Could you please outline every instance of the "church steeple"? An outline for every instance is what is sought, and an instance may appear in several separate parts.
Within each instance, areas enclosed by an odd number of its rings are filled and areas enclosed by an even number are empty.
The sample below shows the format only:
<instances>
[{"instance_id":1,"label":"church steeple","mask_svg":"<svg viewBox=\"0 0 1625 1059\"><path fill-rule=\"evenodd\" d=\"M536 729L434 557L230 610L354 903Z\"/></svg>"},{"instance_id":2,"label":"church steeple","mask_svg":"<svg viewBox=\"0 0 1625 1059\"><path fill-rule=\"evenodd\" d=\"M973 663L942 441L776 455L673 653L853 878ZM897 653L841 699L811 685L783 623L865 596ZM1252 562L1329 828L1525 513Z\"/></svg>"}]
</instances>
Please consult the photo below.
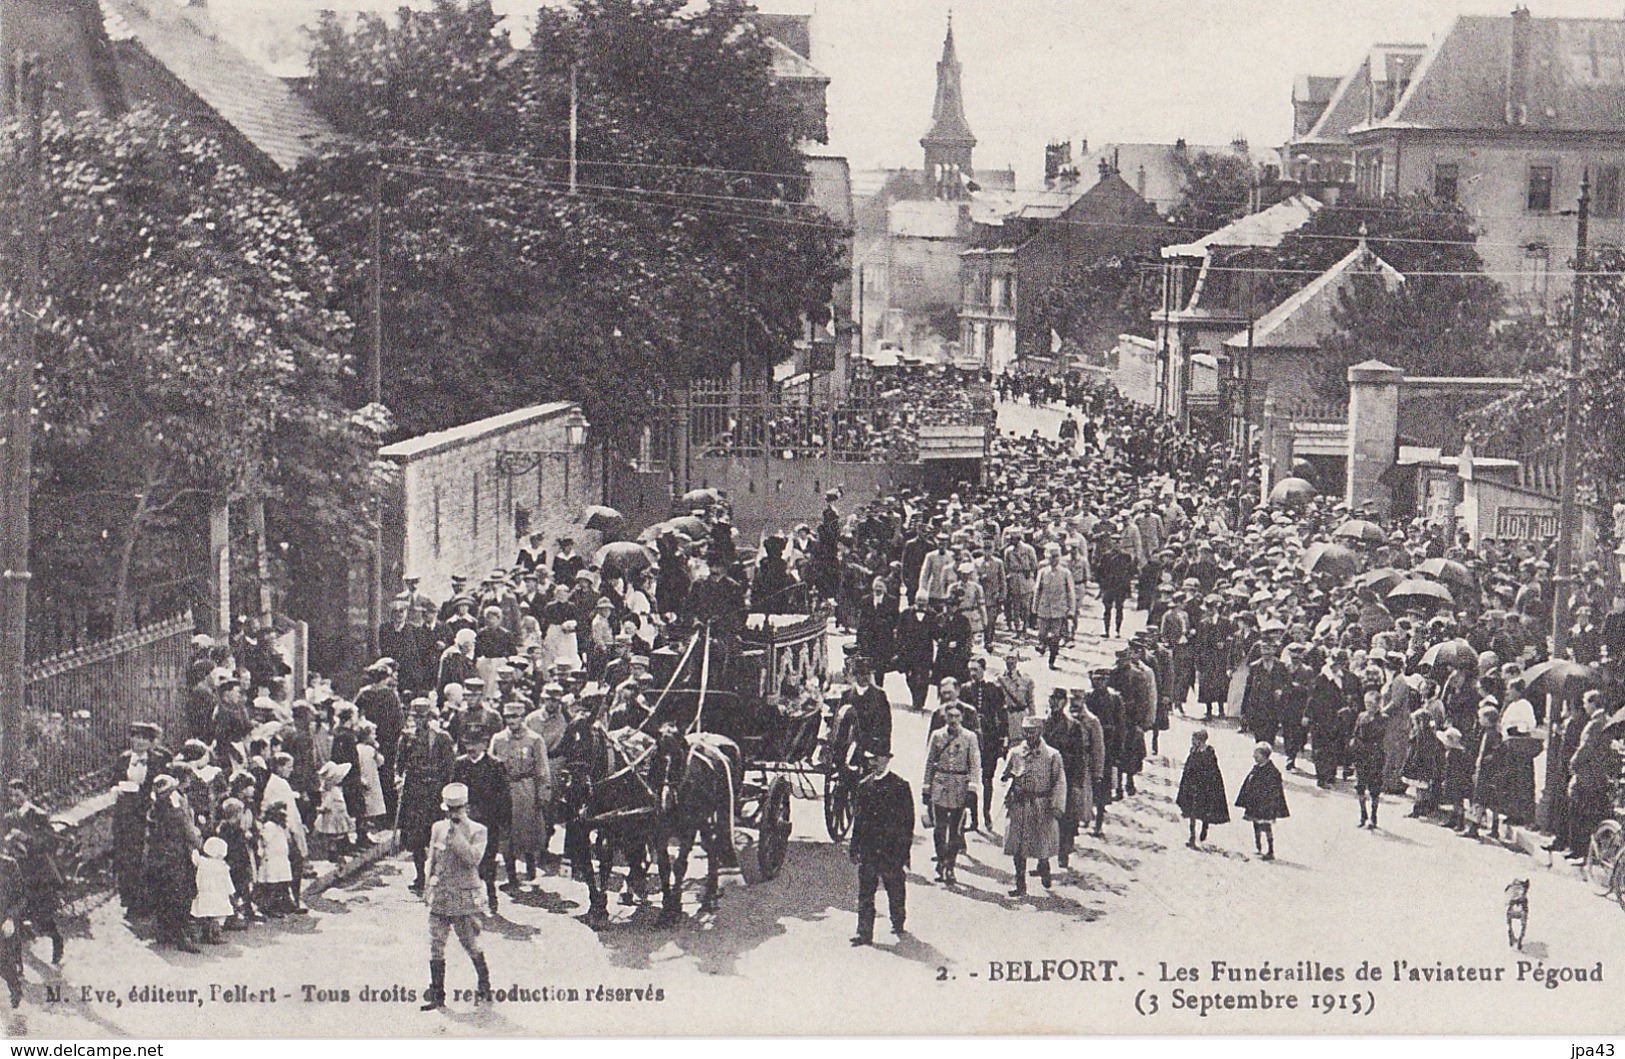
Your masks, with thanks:
<instances>
[{"instance_id":1,"label":"church steeple","mask_svg":"<svg viewBox=\"0 0 1625 1059\"><path fill-rule=\"evenodd\" d=\"M926 183L936 197L954 199L966 197L965 183L972 177L972 151L977 141L965 118L961 82L961 65L956 56L951 13L949 13L941 60L937 64L936 92L933 106L931 128L920 141L924 151Z\"/></svg>"}]
</instances>

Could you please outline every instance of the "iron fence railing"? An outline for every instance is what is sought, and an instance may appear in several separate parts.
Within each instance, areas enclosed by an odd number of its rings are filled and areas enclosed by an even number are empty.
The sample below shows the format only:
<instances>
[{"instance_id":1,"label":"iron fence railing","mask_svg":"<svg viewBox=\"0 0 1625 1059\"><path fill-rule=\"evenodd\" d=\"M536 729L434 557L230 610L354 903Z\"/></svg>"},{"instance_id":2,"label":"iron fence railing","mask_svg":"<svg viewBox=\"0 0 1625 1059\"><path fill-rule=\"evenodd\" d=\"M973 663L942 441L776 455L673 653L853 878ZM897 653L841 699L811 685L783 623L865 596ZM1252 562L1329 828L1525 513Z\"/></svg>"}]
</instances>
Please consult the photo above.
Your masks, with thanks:
<instances>
[{"instance_id":1,"label":"iron fence railing","mask_svg":"<svg viewBox=\"0 0 1625 1059\"><path fill-rule=\"evenodd\" d=\"M57 805L111 783L115 756L128 745L128 725L139 720L161 725L171 746L186 738L184 705L193 621L190 611L112 638L35 662L29 667L20 755L20 773L43 798Z\"/></svg>"},{"instance_id":2,"label":"iron fence railing","mask_svg":"<svg viewBox=\"0 0 1625 1059\"><path fill-rule=\"evenodd\" d=\"M857 386L848 398L833 407L781 400L777 394L766 396L758 389L699 384L690 389L686 412L689 447L693 455L703 457L814 459L843 463L914 462L918 456L918 431L921 426L956 425L989 425L994 421L991 397L983 393L953 395L957 400L911 400L899 391L882 391L872 386Z\"/></svg>"}]
</instances>

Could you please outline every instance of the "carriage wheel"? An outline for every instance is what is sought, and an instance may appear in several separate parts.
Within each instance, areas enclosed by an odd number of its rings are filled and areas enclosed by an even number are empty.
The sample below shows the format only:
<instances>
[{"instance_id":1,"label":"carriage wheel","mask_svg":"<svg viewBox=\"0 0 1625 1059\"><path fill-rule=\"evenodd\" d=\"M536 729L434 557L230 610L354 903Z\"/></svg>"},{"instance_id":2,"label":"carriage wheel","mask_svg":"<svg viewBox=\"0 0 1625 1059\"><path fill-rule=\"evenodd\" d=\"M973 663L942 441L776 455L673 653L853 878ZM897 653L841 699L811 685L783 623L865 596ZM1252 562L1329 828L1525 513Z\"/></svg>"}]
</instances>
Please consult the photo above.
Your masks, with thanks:
<instances>
[{"instance_id":1,"label":"carriage wheel","mask_svg":"<svg viewBox=\"0 0 1625 1059\"><path fill-rule=\"evenodd\" d=\"M1623 909L1625 909L1625 854L1616 858L1613 871L1611 884L1613 896Z\"/></svg>"},{"instance_id":2,"label":"carriage wheel","mask_svg":"<svg viewBox=\"0 0 1625 1059\"><path fill-rule=\"evenodd\" d=\"M838 843L844 840L849 833L853 818L854 788L849 779L837 768L833 768L826 776L823 804L827 832L832 841Z\"/></svg>"},{"instance_id":3,"label":"carriage wheel","mask_svg":"<svg viewBox=\"0 0 1625 1059\"><path fill-rule=\"evenodd\" d=\"M1596 829L1589 842L1583 868L1584 877L1600 893L1605 894L1609 891L1616 861L1625 847L1625 833L1617 821L1606 820Z\"/></svg>"},{"instance_id":4,"label":"carriage wheel","mask_svg":"<svg viewBox=\"0 0 1625 1059\"><path fill-rule=\"evenodd\" d=\"M761 805L757 847L758 871L762 880L771 880L777 876L785 860L791 828L790 814L791 786L784 776L774 778Z\"/></svg>"}]
</instances>

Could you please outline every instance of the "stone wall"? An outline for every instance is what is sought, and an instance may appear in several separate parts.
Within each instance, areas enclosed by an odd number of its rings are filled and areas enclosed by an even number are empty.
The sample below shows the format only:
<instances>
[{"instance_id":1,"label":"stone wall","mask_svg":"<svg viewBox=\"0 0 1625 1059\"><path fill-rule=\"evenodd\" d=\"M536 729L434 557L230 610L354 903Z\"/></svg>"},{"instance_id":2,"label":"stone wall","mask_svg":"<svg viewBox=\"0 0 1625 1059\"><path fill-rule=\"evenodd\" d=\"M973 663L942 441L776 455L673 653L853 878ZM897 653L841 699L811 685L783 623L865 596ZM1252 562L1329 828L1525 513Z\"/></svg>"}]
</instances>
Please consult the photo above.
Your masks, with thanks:
<instances>
[{"instance_id":1,"label":"stone wall","mask_svg":"<svg viewBox=\"0 0 1625 1059\"><path fill-rule=\"evenodd\" d=\"M511 567L519 545L532 532L544 533L546 550L551 553L559 536L573 535L581 552L590 554L599 544L598 534L581 528L578 519L585 505L602 503L602 476L596 443L566 455L565 418L576 406L566 401L522 409L384 447L379 455L400 465L402 472L392 502L386 506L383 587L385 599L400 591L403 576L419 577L419 590L434 600L449 597L451 575L460 573L476 583L494 567ZM531 468L510 476L498 467L498 453L504 450L544 452Z\"/></svg>"}]
</instances>

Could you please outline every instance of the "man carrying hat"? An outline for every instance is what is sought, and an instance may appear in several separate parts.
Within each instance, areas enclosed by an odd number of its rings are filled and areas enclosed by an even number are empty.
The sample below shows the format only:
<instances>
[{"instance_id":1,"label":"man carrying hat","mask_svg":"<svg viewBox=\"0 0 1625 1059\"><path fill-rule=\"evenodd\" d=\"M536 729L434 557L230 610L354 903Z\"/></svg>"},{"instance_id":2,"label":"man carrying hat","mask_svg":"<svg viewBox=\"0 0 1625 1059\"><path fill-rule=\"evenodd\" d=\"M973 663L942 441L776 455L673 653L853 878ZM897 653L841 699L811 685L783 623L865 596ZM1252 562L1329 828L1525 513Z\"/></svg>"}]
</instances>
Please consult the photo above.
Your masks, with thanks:
<instances>
[{"instance_id":1,"label":"man carrying hat","mask_svg":"<svg viewBox=\"0 0 1625 1059\"><path fill-rule=\"evenodd\" d=\"M903 936L906 923L906 872L909 862L914 829L911 785L890 771L891 754L887 752L871 756L871 773L859 783L854 800L854 812L848 855L858 869L858 929L850 942L855 946L872 945L876 915L875 900L880 884L885 885L893 934Z\"/></svg>"},{"instance_id":2,"label":"man carrying hat","mask_svg":"<svg viewBox=\"0 0 1625 1059\"><path fill-rule=\"evenodd\" d=\"M421 1010L433 1010L445 1007L445 948L449 935L454 932L470 958L477 975L475 1003L490 1000L491 985L488 966L480 944L479 901L481 882L479 871L488 843L487 828L468 815L469 791L462 783L449 783L441 791L441 806L447 816L433 825L428 844L428 887L426 897L429 907L430 945L430 981Z\"/></svg>"}]
</instances>

